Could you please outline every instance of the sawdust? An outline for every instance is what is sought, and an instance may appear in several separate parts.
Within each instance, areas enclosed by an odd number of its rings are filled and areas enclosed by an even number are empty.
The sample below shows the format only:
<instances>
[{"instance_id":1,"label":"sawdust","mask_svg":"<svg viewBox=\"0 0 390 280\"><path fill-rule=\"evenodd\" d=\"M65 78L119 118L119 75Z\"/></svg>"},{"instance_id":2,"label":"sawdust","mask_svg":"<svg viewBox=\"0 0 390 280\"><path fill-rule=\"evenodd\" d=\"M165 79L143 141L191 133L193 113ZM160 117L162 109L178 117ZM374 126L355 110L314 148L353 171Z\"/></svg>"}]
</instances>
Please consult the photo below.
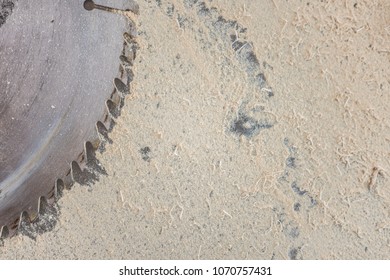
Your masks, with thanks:
<instances>
[{"instance_id":1,"label":"sawdust","mask_svg":"<svg viewBox=\"0 0 390 280\"><path fill-rule=\"evenodd\" d=\"M20 235L4 242L0 249L0 258L17 259L339 259L388 259L390 255L390 152L389 96L390 6L386 1L279 1L208 1L186 0L156 1L140 1L139 36L140 49L133 69L135 74L132 89L110 138L112 142L98 158L108 176L102 176L91 188L78 185L65 192L58 204L58 221L50 231L34 236Z\"/></svg>"}]
</instances>

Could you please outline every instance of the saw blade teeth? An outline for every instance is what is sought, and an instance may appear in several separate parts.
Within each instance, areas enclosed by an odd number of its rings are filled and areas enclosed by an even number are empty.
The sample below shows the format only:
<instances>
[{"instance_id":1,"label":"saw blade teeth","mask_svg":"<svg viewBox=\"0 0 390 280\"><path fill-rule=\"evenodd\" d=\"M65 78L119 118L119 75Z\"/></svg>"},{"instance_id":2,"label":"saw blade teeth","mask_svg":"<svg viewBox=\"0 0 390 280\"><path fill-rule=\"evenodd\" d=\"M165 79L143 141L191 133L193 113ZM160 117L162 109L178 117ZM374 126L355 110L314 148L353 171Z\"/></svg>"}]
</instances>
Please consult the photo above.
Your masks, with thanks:
<instances>
[{"instance_id":1,"label":"saw blade teeth","mask_svg":"<svg viewBox=\"0 0 390 280\"><path fill-rule=\"evenodd\" d=\"M132 33L125 32L124 34L123 32L123 38L125 42L125 53L129 60L133 63L136 57L137 49L138 51L139 47L138 42L134 39L137 37L137 33L136 31Z\"/></svg>"},{"instance_id":2,"label":"saw blade teeth","mask_svg":"<svg viewBox=\"0 0 390 280\"><path fill-rule=\"evenodd\" d=\"M30 217L27 211L23 211L20 215L18 228L20 229L20 228L28 226L29 223L31 222Z\"/></svg>"},{"instance_id":3,"label":"saw blade teeth","mask_svg":"<svg viewBox=\"0 0 390 280\"><path fill-rule=\"evenodd\" d=\"M78 184L81 180L82 170L80 166L76 161L72 161L71 164L71 177L74 182L78 182Z\"/></svg>"},{"instance_id":4,"label":"saw blade teeth","mask_svg":"<svg viewBox=\"0 0 390 280\"><path fill-rule=\"evenodd\" d=\"M138 37L138 33L136 25L134 21L133 20L129 18L128 21L129 19L129 35L130 35L134 38Z\"/></svg>"},{"instance_id":5,"label":"saw blade teeth","mask_svg":"<svg viewBox=\"0 0 390 280\"><path fill-rule=\"evenodd\" d=\"M132 41L132 37L129 33L125 32L124 34L123 32L123 38L128 45L131 45L133 40Z\"/></svg>"},{"instance_id":6,"label":"saw blade teeth","mask_svg":"<svg viewBox=\"0 0 390 280\"><path fill-rule=\"evenodd\" d=\"M94 135L87 136L93 139L82 139L88 141L84 142L84 150L79 155L76 160L71 162L67 159L69 169L65 169L66 173L54 175L59 177L46 188L45 192L41 194L38 200L34 199L34 203L29 203L28 209L18 210L11 222L4 224L0 224L0 240L13 236L18 233L18 229L21 234L27 235L33 238L40 232L42 224L47 222L45 217L52 212L52 206L55 211L59 212L56 202L61 198L65 189L70 189L75 182L84 184L84 177L90 176L92 172L108 175L98 160L95 153L97 150L104 151L104 147L106 143L113 143L109 137L109 133L115 123L115 119L120 115L120 111L124 104L124 97L130 93L130 84L133 80L134 74L132 68L134 64L139 46L135 39L138 35L136 24L134 20L134 16L128 16L130 11L138 15L139 13L139 6L135 1L130 0L130 8L124 12L128 21L128 25L127 32L121 33L125 42L121 41L123 45L122 55L119 58L120 62L119 69L119 78L113 79L115 90L111 91L111 98L108 91L107 97L111 99L106 100L106 112L104 112L103 118L99 117L94 120L99 119L95 124L96 132ZM94 1L87 1L87 7L92 8L89 6ZM52 108L56 108L53 104Z\"/></svg>"},{"instance_id":7,"label":"saw blade teeth","mask_svg":"<svg viewBox=\"0 0 390 280\"><path fill-rule=\"evenodd\" d=\"M138 48L138 44L135 39L134 36L127 32L126 32L124 33L123 34L123 38L128 46L129 46L130 49Z\"/></svg>"},{"instance_id":8,"label":"saw blade teeth","mask_svg":"<svg viewBox=\"0 0 390 280\"><path fill-rule=\"evenodd\" d=\"M10 236L9 231L7 226L2 226L0 229L0 240L7 238Z\"/></svg>"},{"instance_id":9,"label":"saw blade teeth","mask_svg":"<svg viewBox=\"0 0 390 280\"><path fill-rule=\"evenodd\" d=\"M97 130L99 134L105 137L108 136L108 131L107 127L102 123L104 122L98 121L96 124Z\"/></svg>"},{"instance_id":10,"label":"saw blade teeth","mask_svg":"<svg viewBox=\"0 0 390 280\"><path fill-rule=\"evenodd\" d=\"M125 70L132 67L133 65L133 58L129 56L121 55L120 58L121 64L122 66Z\"/></svg>"},{"instance_id":11,"label":"saw blade teeth","mask_svg":"<svg viewBox=\"0 0 390 280\"><path fill-rule=\"evenodd\" d=\"M117 104L116 104L111 100L110 99L106 101L106 106L108 111L111 116L111 117L115 119L119 117L120 112Z\"/></svg>"},{"instance_id":12,"label":"saw blade teeth","mask_svg":"<svg viewBox=\"0 0 390 280\"><path fill-rule=\"evenodd\" d=\"M53 213L56 209L55 205L54 204L49 202L49 201L46 197L42 196L41 198L40 196L39 205L38 218L41 219L41 218L49 213L53 214Z\"/></svg>"},{"instance_id":13,"label":"saw blade teeth","mask_svg":"<svg viewBox=\"0 0 390 280\"><path fill-rule=\"evenodd\" d=\"M124 47L123 53L120 57L121 64L122 68L128 68L133 66L136 57L135 55L135 51L128 46L130 45L125 44ZM123 59L122 57L123 55Z\"/></svg>"},{"instance_id":14,"label":"saw blade teeth","mask_svg":"<svg viewBox=\"0 0 390 280\"><path fill-rule=\"evenodd\" d=\"M130 84L133 80L135 75L134 74L133 70L132 69L128 69L126 70L127 78L127 86L130 90Z\"/></svg>"},{"instance_id":15,"label":"saw blade teeth","mask_svg":"<svg viewBox=\"0 0 390 280\"><path fill-rule=\"evenodd\" d=\"M71 168L69 168L67 173L66 174L62 179L63 185L64 183L64 188L68 189L72 186L74 182L71 177Z\"/></svg>"},{"instance_id":16,"label":"saw blade teeth","mask_svg":"<svg viewBox=\"0 0 390 280\"><path fill-rule=\"evenodd\" d=\"M95 148L91 142L87 141L85 144L86 157L87 161L86 163L87 167L93 169L91 170L95 170L96 166L99 165L96 156L96 152L97 148Z\"/></svg>"},{"instance_id":17,"label":"saw blade teeth","mask_svg":"<svg viewBox=\"0 0 390 280\"><path fill-rule=\"evenodd\" d=\"M19 224L18 229L18 233L29 237L34 240L35 240L36 237L33 232L32 222L33 222L36 220L37 216L32 219L27 211L23 211L20 216Z\"/></svg>"},{"instance_id":18,"label":"saw blade teeth","mask_svg":"<svg viewBox=\"0 0 390 280\"><path fill-rule=\"evenodd\" d=\"M115 91L114 89L114 91L109 100L110 100L115 104L116 104L117 107L118 105L118 110L120 110L120 109L124 103L124 100L118 92L114 86Z\"/></svg>"},{"instance_id":19,"label":"saw blade teeth","mask_svg":"<svg viewBox=\"0 0 390 280\"><path fill-rule=\"evenodd\" d=\"M116 89L121 96L122 98L126 95L129 94L129 88L126 84L122 82L122 80L118 78L115 78L114 81L114 85Z\"/></svg>"},{"instance_id":20,"label":"saw blade teeth","mask_svg":"<svg viewBox=\"0 0 390 280\"><path fill-rule=\"evenodd\" d=\"M62 197L65 187L65 185L62 179L57 179L55 182L55 198L56 200L60 198L61 197Z\"/></svg>"},{"instance_id":21,"label":"saw blade teeth","mask_svg":"<svg viewBox=\"0 0 390 280\"><path fill-rule=\"evenodd\" d=\"M84 145L85 149L84 147L86 158L86 163L88 166L91 162L95 161L95 151L97 147L95 148L93 144L89 141L86 141Z\"/></svg>"},{"instance_id":22,"label":"saw blade teeth","mask_svg":"<svg viewBox=\"0 0 390 280\"><path fill-rule=\"evenodd\" d=\"M11 223L7 225L7 229L9 234L9 236L13 236L17 231L19 224L20 218L20 214L19 217Z\"/></svg>"},{"instance_id":23,"label":"saw blade teeth","mask_svg":"<svg viewBox=\"0 0 390 280\"><path fill-rule=\"evenodd\" d=\"M2 226L0 229L0 240L7 238L9 235L9 231L7 226Z\"/></svg>"},{"instance_id":24,"label":"saw blade teeth","mask_svg":"<svg viewBox=\"0 0 390 280\"><path fill-rule=\"evenodd\" d=\"M42 195L39 199L38 206L38 216L44 214L44 212L47 208L48 203L45 197L43 196Z\"/></svg>"},{"instance_id":25,"label":"saw blade teeth","mask_svg":"<svg viewBox=\"0 0 390 280\"><path fill-rule=\"evenodd\" d=\"M104 150L104 142L112 143L108 135L109 131L105 125L100 121L99 120L96 124L96 128L101 140L103 148Z\"/></svg>"},{"instance_id":26,"label":"saw blade teeth","mask_svg":"<svg viewBox=\"0 0 390 280\"><path fill-rule=\"evenodd\" d=\"M45 196L45 198L48 202L49 203L54 203L56 199L56 184L54 183L53 187L49 193Z\"/></svg>"},{"instance_id":27,"label":"saw blade teeth","mask_svg":"<svg viewBox=\"0 0 390 280\"><path fill-rule=\"evenodd\" d=\"M87 168L83 168L75 161L74 161L71 163L72 167L72 177L74 181L75 182L81 185L90 185L90 183L97 180L97 176Z\"/></svg>"}]
</instances>

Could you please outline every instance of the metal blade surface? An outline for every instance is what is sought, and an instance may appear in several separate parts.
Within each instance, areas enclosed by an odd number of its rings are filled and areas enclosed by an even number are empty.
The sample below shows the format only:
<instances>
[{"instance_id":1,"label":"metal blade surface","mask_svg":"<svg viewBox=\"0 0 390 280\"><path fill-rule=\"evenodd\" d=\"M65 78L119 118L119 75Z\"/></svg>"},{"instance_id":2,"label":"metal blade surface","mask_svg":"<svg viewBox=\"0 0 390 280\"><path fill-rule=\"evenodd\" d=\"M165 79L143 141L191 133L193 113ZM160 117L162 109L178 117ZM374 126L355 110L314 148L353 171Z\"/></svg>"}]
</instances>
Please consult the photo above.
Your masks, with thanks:
<instances>
[{"instance_id":1,"label":"metal blade surface","mask_svg":"<svg viewBox=\"0 0 390 280\"><path fill-rule=\"evenodd\" d=\"M110 96L114 89L112 82L119 72L119 58L123 48L122 35L128 28L125 18L113 14L101 12L88 12L83 7L83 0L66 1L54 0L20 0L11 2L13 7L0 26L0 229L4 224L15 228L21 212L36 213L40 196L52 196L55 180L66 175L70 167L70 163L80 155L86 140L97 139L95 123L105 116L105 102ZM105 1L114 4L118 5L117 1Z\"/></svg>"}]
</instances>

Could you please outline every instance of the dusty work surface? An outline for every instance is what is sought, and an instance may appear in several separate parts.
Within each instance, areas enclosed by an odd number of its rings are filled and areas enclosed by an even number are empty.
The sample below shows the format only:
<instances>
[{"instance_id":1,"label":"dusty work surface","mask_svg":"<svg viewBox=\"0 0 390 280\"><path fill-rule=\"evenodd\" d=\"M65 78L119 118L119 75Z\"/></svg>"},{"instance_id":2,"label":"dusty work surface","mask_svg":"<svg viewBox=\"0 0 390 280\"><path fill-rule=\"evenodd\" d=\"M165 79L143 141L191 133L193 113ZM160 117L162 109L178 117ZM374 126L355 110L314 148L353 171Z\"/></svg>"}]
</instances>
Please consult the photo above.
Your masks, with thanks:
<instances>
[{"instance_id":1,"label":"dusty work surface","mask_svg":"<svg viewBox=\"0 0 390 280\"><path fill-rule=\"evenodd\" d=\"M76 185L59 200L57 222L52 230L41 234L24 234L4 241L0 249L0 258L20 259L112 259L390 259L390 105L390 6L387 0L345 1L241 1L151 0L139 1L141 12L139 18L140 44L131 96L127 96L125 105L110 136L112 142L98 158L108 175L100 175L100 180L89 187Z\"/></svg>"}]
</instances>

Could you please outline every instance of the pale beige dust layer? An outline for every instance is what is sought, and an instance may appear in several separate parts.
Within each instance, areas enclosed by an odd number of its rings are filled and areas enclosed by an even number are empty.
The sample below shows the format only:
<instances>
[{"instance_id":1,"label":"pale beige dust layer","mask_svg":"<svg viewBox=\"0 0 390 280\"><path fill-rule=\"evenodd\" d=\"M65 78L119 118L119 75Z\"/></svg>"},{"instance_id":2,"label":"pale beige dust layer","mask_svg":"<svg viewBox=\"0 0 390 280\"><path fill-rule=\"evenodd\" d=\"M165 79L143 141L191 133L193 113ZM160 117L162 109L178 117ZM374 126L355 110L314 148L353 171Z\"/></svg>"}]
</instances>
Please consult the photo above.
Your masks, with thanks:
<instances>
[{"instance_id":1,"label":"pale beige dust layer","mask_svg":"<svg viewBox=\"0 0 390 280\"><path fill-rule=\"evenodd\" d=\"M108 174L91 187L76 185L59 200L60 213L56 227L32 240L25 236L19 236L5 241L0 250L0 258L79 259L388 259L390 255L390 115L388 108L390 101L390 7L388 1L281 1L198 1L183 0L160 1L139 1L141 14L138 18L140 48L134 70L135 79L125 105L110 137L113 142L98 158Z\"/></svg>"}]
</instances>

